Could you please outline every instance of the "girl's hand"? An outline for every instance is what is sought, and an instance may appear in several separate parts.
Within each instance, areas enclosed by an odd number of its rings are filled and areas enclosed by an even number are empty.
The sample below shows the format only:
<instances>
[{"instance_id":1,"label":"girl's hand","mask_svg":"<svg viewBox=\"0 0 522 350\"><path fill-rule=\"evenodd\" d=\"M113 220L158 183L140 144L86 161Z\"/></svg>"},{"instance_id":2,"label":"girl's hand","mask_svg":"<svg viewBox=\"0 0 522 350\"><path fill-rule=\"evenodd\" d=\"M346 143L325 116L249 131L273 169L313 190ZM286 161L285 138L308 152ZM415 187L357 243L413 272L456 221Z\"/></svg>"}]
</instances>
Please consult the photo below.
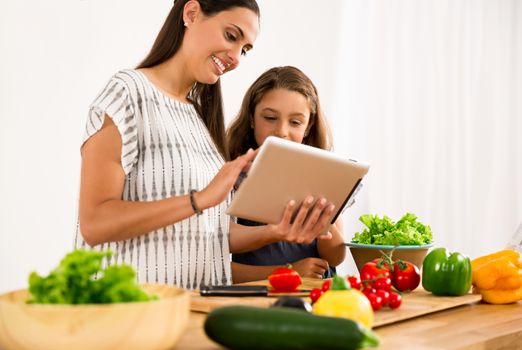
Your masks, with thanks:
<instances>
[{"instance_id":1,"label":"girl's hand","mask_svg":"<svg viewBox=\"0 0 522 350\"><path fill-rule=\"evenodd\" d=\"M298 272L301 277L316 278L321 279L324 274L328 269L329 266L327 261L323 259L310 257L296 261L296 262L292 263L292 268Z\"/></svg>"},{"instance_id":2,"label":"girl's hand","mask_svg":"<svg viewBox=\"0 0 522 350\"><path fill-rule=\"evenodd\" d=\"M280 223L272 227L280 241L311 244L315 238L326 239L331 239L331 233L321 234L329 226L334 214L334 205L327 202L326 198L321 198L314 203L314 197L308 196L300 207L294 220L291 222L293 210L296 202L292 199L287 205L284 212L283 217Z\"/></svg>"},{"instance_id":3,"label":"girl's hand","mask_svg":"<svg viewBox=\"0 0 522 350\"><path fill-rule=\"evenodd\" d=\"M243 155L238 157L232 161L226 162L209 184L202 191L195 193L195 200L197 204L202 210L217 205L227 198L233 187L239 175L242 171L246 172L250 166L258 151L250 149Z\"/></svg>"}]
</instances>

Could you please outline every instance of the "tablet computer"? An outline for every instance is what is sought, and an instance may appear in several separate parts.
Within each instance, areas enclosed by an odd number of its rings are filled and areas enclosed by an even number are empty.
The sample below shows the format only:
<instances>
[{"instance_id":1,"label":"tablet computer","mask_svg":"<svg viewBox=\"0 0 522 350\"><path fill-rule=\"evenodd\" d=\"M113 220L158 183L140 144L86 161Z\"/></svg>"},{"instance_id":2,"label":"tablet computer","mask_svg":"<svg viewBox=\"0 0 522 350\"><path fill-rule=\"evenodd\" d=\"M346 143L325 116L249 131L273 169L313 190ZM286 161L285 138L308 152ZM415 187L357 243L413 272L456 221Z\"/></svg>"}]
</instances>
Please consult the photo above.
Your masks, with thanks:
<instances>
[{"instance_id":1,"label":"tablet computer","mask_svg":"<svg viewBox=\"0 0 522 350\"><path fill-rule=\"evenodd\" d=\"M246 176L235 193L226 214L241 218L269 224L278 224L281 220L287 203L292 199L296 201L294 216L305 198L310 194L316 199L322 196L335 205L332 224L341 212L352 196L369 169L369 164L359 161L328 151L271 136L265 140L260 149Z\"/></svg>"}]
</instances>

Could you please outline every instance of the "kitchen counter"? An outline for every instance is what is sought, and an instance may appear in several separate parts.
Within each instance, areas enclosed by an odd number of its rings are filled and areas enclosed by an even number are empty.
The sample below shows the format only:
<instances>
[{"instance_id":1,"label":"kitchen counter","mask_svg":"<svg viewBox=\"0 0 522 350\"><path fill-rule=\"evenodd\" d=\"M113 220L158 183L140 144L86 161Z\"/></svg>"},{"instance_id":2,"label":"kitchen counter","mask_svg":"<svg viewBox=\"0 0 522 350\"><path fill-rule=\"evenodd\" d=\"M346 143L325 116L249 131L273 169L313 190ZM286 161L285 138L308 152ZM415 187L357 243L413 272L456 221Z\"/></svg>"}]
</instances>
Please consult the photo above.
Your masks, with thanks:
<instances>
[{"instance_id":1,"label":"kitchen counter","mask_svg":"<svg viewBox=\"0 0 522 350\"><path fill-rule=\"evenodd\" d=\"M522 349L522 304L500 305L489 305L481 303L466 305L386 326L379 327L373 330L380 336L382 341L380 349L414 349L418 350L453 349ZM192 312L187 330L175 349L214 350L223 348L206 337L203 330L203 324L207 314Z\"/></svg>"},{"instance_id":2,"label":"kitchen counter","mask_svg":"<svg viewBox=\"0 0 522 350\"><path fill-rule=\"evenodd\" d=\"M414 349L418 350L453 349L522 349L522 302L508 305L491 305L480 302L472 303L390 324L373 329L381 338L381 345L378 349ZM189 324L185 333L176 348L185 350L194 349L224 349L206 337L203 328L203 324L206 317L206 313L191 312Z\"/></svg>"}]
</instances>

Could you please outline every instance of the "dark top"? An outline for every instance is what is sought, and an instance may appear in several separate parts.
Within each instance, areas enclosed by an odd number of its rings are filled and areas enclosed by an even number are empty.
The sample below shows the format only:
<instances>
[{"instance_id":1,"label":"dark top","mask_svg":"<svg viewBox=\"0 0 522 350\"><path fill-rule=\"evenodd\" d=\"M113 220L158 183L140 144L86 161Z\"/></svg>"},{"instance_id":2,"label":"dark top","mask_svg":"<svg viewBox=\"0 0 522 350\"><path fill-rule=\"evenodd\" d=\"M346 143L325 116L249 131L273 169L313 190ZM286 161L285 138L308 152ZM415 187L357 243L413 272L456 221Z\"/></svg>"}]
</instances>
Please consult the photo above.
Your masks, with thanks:
<instances>
[{"instance_id":1,"label":"dark top","mask_svg":"<svg viewBox=\"0 0 522 350\"><path fill-rule=\"evenodd\" d=\"M232 255L232 261L243 264L264 266L271 265L286 265L305 258L313 257L320 258L317 246L317 241L315 240L310 244L306 244L283 242L278 242L267 245L253 251L242 253ZM247 226L261 226L266 224L239 218L238 219L237 223ZM335 273L335 267L329 267L329 270L325 272L323 278L331 278Z\"/></svg>"}]
</instances>

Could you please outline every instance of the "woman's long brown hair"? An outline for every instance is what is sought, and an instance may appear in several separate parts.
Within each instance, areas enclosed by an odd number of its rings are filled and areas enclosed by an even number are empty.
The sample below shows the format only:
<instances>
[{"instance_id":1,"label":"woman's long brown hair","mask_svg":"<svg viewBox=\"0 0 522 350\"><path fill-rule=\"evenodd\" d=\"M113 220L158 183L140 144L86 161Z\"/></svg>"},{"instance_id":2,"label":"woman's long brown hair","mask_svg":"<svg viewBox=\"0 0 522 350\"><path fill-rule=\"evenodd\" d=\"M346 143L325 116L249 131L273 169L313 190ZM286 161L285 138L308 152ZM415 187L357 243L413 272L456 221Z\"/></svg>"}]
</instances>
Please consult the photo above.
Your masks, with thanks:
<instances>
[{"instance_id":1,"label":"woman's long brown hair","mask_svg":"<svg viewBox=\"0 0 522 350\"><path fill-rule=\"evenodd\" d=\"M193 105L206 126L220 153L226 159L228 155L225 134L224 116L220 80L211 85L197 82L189 94L188 99ZM185 30L183 19L183 14L184 6L190 0L176 0L148 55L136 68L149 68L161 64L176 54L180 47L184 36ZM247 8L254 12L259 18L260 14L258 3L254 0L198 0L203 13L205 16L209 17L221 12L237 7Z\"/></svg>"},{"instance_id":2,"label":"woman's long brown hair","mask_svg":"<svg viewBox=\"0 0 522 350\"><path fill-rule=\"evenodd\" d=\"M252 126L256 106L262 99L266 93L272 90L280 88L299 93L307 99L310 105L310 118L306 136L301 143L326 150L332 150L332 138L330 130L323 114L318 95L317 89L311 80L300 70L291 66L285 66L283 67L274 67L263 73L249 88L244 96L240 110L238 114L228 129L226 134L229 153L229 159L233 159L243 154L250 148L254 149L258 147Z\"/></svg>"}]
</instances>

